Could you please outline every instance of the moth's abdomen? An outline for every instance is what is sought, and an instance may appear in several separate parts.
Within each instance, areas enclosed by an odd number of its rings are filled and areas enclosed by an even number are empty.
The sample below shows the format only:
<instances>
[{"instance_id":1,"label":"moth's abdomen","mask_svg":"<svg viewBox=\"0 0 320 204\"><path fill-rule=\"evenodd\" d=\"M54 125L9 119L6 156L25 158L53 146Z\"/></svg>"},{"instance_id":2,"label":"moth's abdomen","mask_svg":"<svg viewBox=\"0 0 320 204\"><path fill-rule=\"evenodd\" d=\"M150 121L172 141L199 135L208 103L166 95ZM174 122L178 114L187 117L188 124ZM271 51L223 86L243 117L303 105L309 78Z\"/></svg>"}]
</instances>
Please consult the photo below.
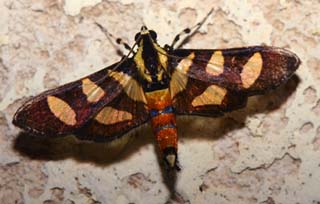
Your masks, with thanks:
<instances>
[{"instance_id":1,"label":"moth's abdomen","mask_svg":"<svg viewBox=\"0 0 320 204\"><path fill-rule=\"evenodd\" d=\"M177 144L178 140L176 124L176 120L169 89L158 90L146 93L146 98L148 103L148 107L150 112L152 128L157 140L160 150L162 153L165 161L169 166L171 168L176 167L177 157Z\"/></svg>"},{"instance_id":2,"label":"moth's abdomen","mask_svg":"<svg viewBox=\"0 0 320 204\"><path fill-rule=\"evenodd\" d=\"M172 106L168 106L161 110L151 110L151 115L152 119L151 120L153 131L157 139L159 146L162 151L169 147L177 148L177 136L176 121Z\"/></svg>"}]
</instances>

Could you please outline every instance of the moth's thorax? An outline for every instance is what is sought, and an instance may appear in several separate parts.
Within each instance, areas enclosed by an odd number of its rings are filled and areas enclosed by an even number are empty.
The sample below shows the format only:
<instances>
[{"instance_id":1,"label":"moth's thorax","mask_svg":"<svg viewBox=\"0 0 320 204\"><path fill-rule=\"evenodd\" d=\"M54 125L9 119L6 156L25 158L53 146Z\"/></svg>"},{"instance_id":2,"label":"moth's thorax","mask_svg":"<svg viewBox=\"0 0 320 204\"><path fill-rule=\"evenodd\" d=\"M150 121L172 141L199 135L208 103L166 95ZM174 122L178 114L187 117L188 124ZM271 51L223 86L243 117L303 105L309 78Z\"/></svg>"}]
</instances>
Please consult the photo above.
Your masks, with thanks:
<instances>
[{"instance_id":1,"label":"moth's thorax","mask_svg":"<svg viewBox=\"0 0 320 204\"><path fill-rule=\"evenodd\" d=\"M138 42L138 49L134 57L134 60L137 66L138 71L140 80L145 91L150 91L163 89L168 87L169 81L169 77L167 69L167 63L168 59L167 58L166 51L157 44L155 39L152 38L148 32L143 32L145 33L141 33L141 37Z\"/></svg>"}]
</instances>

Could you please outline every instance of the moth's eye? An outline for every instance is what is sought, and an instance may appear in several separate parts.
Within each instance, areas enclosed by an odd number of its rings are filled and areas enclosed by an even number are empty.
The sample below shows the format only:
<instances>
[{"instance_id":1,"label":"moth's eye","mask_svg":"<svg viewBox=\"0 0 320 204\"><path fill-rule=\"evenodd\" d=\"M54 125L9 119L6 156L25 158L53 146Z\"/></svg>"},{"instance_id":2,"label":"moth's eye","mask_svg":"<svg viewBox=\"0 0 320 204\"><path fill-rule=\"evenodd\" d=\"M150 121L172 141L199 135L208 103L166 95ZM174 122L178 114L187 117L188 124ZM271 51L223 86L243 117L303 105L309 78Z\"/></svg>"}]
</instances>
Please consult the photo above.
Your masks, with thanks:
<instances>
[{"instance_id":1,"label":"moth's eye","mask_svg":"<svg viewBox=\"0 0 320 204\"><path fill-rule=\"evenodd\" d=\"M155 40L157 39L157 35L155 31L151 30L149 32L152 39Z\"/></svg>"},{"instance_id":2,"label":"moth's eye","mask_svg":"<svg viewBox=\"0 0 320 204\"><path fill-rule=\"evenodd\" d=\"M136 42L140 37L140 33L137 33L135 36L134 40L135 39Z\"/></svg>"}]
</instances>

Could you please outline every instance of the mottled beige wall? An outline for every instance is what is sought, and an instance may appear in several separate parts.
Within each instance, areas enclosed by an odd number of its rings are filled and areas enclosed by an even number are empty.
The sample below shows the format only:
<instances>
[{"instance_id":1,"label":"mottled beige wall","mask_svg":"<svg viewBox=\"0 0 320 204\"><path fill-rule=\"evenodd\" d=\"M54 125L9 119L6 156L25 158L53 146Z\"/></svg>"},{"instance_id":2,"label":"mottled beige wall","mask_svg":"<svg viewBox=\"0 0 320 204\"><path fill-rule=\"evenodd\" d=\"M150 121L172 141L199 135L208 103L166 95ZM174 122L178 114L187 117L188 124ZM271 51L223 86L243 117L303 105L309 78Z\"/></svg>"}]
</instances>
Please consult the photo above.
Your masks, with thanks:
<instances>
[{"instance_id":1,"label":"mottled beige wall","mask_svg":"<svg viewBox=\"0 0 320 204\"><path fill-rule=\"evenodd\" d=\"M0 204L21 203L67 204L108 203L165 203L170 197L159 166L150 128L143 128L125 152L115 160L110 160L114 156L106 146L80 143L71 137L57 140L41 140L20 135L16 141L19 130L10 123L16 109L29 97L98 70L119 60L116 49L94 24L95 20L106 27L110 32L132 44L134 35L143 23L157 31L160 44L169 43L179 31L198 22L213 8L213 14L202 28L185 47L200 48L222 48L266 44L290 49L301 58L302 63L296 75L286 85L264 96L252 97L246 108L219 119L192 118L179 121L179 152L182 169L178 177L176 192L171 203L237 203L252 204L256 203L315 204L320 203L320 22L320 0L298 1L281 0L263 1L210 0L196 1L124 0L120 1L78 0L2 0L0 6Z\"/></svg>"}]
</instances>

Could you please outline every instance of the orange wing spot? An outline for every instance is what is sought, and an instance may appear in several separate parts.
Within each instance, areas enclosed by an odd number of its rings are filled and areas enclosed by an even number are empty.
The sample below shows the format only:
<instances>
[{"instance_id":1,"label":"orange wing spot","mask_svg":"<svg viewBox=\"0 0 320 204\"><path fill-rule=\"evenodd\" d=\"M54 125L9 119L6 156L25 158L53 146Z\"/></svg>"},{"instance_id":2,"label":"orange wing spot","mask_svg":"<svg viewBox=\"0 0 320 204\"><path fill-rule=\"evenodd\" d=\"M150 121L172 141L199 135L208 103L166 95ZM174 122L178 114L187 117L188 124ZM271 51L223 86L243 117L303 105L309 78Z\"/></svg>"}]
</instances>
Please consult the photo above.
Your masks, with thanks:
<instances>
[{"instance_id":1,"label":"orange wing spot","mask_svg":"<svg viewBox=\"0 0 320 204\"><path fill-rule=\"evenodd\" d=\"M172 104L169 89L165 89L161 90L158 90L146 93L146 97L149 109L154 109L161 110L168 106Z\"/></svg>"},{"instance_id":2,"label":"orange wing spot","mask_svg":"<svg viewBox=\"0 0 320 204\"><path fill-rule=\"evenodd\" d=\"M115 109L109 106L105 106L95 117L95 121L96 120L100 123L107 125L113 124L133 119L133 115L130 113L129 112Z\"/></svg>"},{"instance_id":3,"label":"orange wing spot","mask_svg":"<svg viewBox=\"0 0 320 204\"><path fill-rule=\"evenodd\" d=\"M76 114L75 112L66 102L59 98L54 96L48 96L47 99L48 106L51 112L61 121L68 125L74 125L77 123L76 118Z\"/></svg>"},{"instance_id":4,"label":"orange wing spot","mask_svg":"<svg viewBox=\"0 0 320 204\"><path fill-rule=\"evenodd\" d=\"M98 86L93 82L89 79L87 78L82 80L82 88L83 92L87 97L87 101L91 102L92 103L98 102L105 94L104 90Z\"/></svg>"},{"instance_id":5,"label":"orange wing spot","mask_svg":"<svg viewBox=\"0 0 320 204\"><path fill-rule=\"evenodd\" d=\"M227 90L223 88L216 85L211 85L200 95L195 98L192 102L193 107L194 106L213 105L220 105L222 102L224 98L227 93Z\"/></svg>"},{"instance_id":6,"label":"orange wing spot","mask_svg":"<svg viewBox=\"0 0 320 204\"><path fill-rule=\"evenodd\" d=\"M242 73L240 74L244 89L245 88L249 88L257 79L260 75L263 65L263 60L261 54L258 52L256 52L248 61L243 67Z\"/></svg>"},{"instance_id":7,"label":"orange wing spot","mask_svg":"<svg viewBox=\"0 0 320 204\"><path fill-rule=\"evenodd\" d=\"M224 69L224 59L223 55L221 51L215 51L208 62L206 68L206 72L211 75L216 76L217 76L223 73Z\"/></svg>"}]
</instances>

